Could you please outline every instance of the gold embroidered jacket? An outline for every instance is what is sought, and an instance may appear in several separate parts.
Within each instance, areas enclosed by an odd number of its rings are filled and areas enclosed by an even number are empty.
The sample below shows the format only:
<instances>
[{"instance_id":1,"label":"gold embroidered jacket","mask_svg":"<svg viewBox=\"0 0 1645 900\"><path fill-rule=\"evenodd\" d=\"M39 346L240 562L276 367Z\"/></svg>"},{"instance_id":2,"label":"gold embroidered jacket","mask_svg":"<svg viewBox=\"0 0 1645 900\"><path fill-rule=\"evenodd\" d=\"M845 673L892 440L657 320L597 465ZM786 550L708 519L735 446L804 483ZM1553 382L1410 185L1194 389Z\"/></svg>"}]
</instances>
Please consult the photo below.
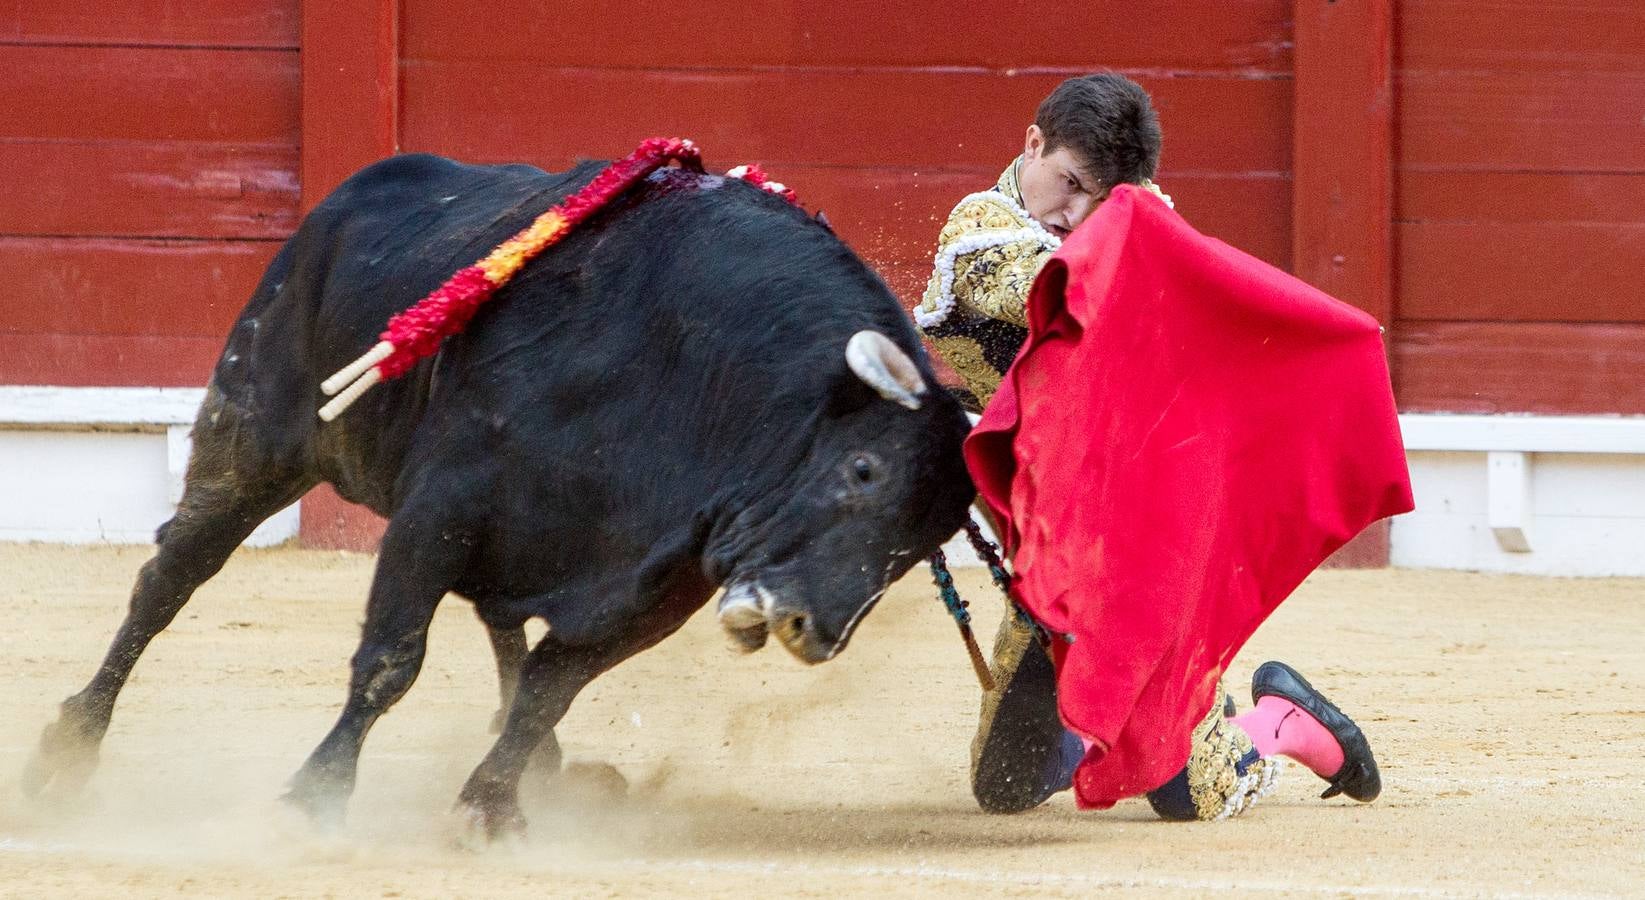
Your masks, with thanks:
<instances>
[{"instance_id":1,"label":"gold embroidered jacket","mask_svg":"<svg viewBox=\"0 0 1645 900\"><path fill-rule=\"evenodd\" d=\"M933 272L921 301L914 311L917 326L976 397L979 406L986 405L1026 338L1026 303L1033 279L1061 242L1032 219L1025 210L1017 178L1019 158L1006 167L993 189L967 195L953 209L940 233Z\"/></svg>"},{"instance_id":2,"label":"gold embroidered jacket","mask_svg":"<svg viewBox=\"0 0 1645 900\"><path fill-rule=\"evenodd\" d=\"M1027 213L1017 180L1020 156L1008 165L992 189L968 195L955 206L940 233L933 272L920 304L914 310L915 323L949 365L960 375L980 407L987 404L1027 337L1026 307L1033 281L1045 262L1060 247L1060 240L1033 220ZM1171 200L1147 181L1142 184L1169 204Z\"/></svg>"}]
</instances>

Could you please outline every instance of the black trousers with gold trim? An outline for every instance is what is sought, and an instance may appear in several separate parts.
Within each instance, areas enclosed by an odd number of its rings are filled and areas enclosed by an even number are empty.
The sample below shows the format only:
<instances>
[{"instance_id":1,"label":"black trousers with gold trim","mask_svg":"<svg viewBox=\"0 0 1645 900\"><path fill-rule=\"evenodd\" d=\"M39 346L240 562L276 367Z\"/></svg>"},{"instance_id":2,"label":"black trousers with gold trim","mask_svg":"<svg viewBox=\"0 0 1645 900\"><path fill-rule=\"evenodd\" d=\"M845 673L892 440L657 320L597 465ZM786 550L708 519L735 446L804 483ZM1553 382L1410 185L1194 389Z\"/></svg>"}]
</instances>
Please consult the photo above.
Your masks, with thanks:
<instances>
[{"instance_id":1,"label":"black trousers with gold trim","mask_svg":"<svg viewBox=\"0 0 1645 900\"><path fill-rule=\"evenodd\" d=\"M1055 672L1049 655L1024 615L1009 610L996 637L990 666L997 687L983 696L978 728L971 747L971 780L974 797L986 812L1013 813L1033 808L1067 787L1084 745L1063 724L1057 710ZM1192 733L1189 762L1171 781L1146 795L1154 810L1163 818L1182 821L1215 820L1240 814L1273 787L1280 761L1261 757L1244 731L1225 718L1223 704L1218 701Z\"/></svg>"}]
</instances>

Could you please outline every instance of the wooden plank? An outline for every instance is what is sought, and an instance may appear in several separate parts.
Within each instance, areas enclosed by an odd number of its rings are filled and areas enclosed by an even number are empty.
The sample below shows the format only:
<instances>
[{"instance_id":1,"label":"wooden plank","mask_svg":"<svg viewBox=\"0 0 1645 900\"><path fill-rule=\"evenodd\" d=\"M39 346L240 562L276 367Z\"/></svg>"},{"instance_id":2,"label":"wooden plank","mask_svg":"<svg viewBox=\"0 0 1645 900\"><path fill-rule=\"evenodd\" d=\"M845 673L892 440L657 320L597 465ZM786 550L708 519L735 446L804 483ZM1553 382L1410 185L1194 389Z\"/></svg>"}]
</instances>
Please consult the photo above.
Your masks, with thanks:
<instances>
[{"instance_id":1,"label":"wooden plank","mask_svg":"<svg viewBox=\"0 0 1645 900\"><path fill-rule=\"evenodd\" d=\"M1392 48L1392 0L1369 0L1339 4L1331 0L1295 0L1296 66L1294 90L1293 267L1298 277L1367 312L1385 325L1392 320Z\"/></svg>"},{"instance_id":2,"label":"wooden plank","mask_svg":"<svg viewBox=\"0 0 1645 900\"><path fill-rule=\"evenodd\" d=\"M528 60L560 66L632 69L784 66L1056 68L1078 73L1102 68L1164 70L1228 69L1282 74L1289 72L1289 0L1144 0L1062 5L1054 15L1038 15L1017 0L981 0L960 6L926 1L889 6L876 0L845 0L824 4L786 0L738 4L654 5L638 16L633 5L615 0L592 0L550 15L526 0L487 3L485 15L443 0L405 0L405 57L410 60Z\"/></svg>"},{"instance_id":3,"label":"wooden plank","mask_svg":"<svg viewBox=\"0 0 1645 900\"><path fill-rule=\"evenodd\" d=\"M223 345L223 338L0 333L0 383L25 385L194 387L207 382Z\"/></svg>"},{"instance_id":4,"label":"wooden plank","mask_svg":"<svg viewBox=\"0 0 1645 900\"><path fill-rule=\"evenodd\" d=\"M1274 266L1289 271L1293 264L1292 220L1293 210L1293 184L1284 175L1174 175L1168 170L1162 173L1161 187L1173 198L1177 211L1200 232L1224 241Z\"/></svg>"},{"instance_id":5,"label":"wooden plank","mask_svg":"<svg viewBox=\"0 0 1645 900\"><path fill-rule=\"evenodd\" d=\"M0 276L15 288L0 297L0 319L8 330L123 335L188 335L221 340L279 246L271 242L167 241L12 237L0 239ZM916 302L930 273L930 254L943 217L957 198L992 181L995 173L948 174L940 177L913 176L899 170L856 172L815 167L777 173L800 187L808 207L826 209L841 235L869 259L907 303ZM1251 249L1286 247L1283 220L1288 195L1283 180L1185 179L1165 182L1200 228ZM1208 227L1207 220L1219 217L1241 232L1231 233Z\"/></svg>"},{"instance_id":6,"label":"wooden plank","mask_svg":"<svg viewBox=\"0 0 1645 900\"><path fill-rule=\"evenodd\" d=\"M197 241L152 241L112 239L0 238L0 282L8 286L0 295L0 330L13 333L49 333L112 336L187 336L222 341L280 245L274 242Z\"/></svg>"},{"instance_id":7,"label":"wooden plank","mask_svg":"<svg viewBox=\"0 0 1645 900\"><path fill-rule=\"evenodd\" d=\"M137 387L98 388L71 388L0 385L0 427L15 425L76 426L110 426L129 425L160 426L187 425L194 421L205 396L204 388L159 388Z\"/></svg>"},{"instance_id":8,"label":"wooden plank","mask_svg":"<svg viewBox=\"0 0 1645 900\"><path fill-rule=\"evenodd\" d=\"M0 140L0 169L16 184L28 189L0 192L0 234L240 238L285 238L297 225L297 148L231 144L23 141Z\"/></svg>"},{"instance_id":9,"label":"wooden plank","mask_svg":"<svg viewBox=\"0 0 1645 900\"><path fill-rule=\"evenodd\" d=\"M563 69L505 61L408 63L403 72L401 145L408 149L482 160L523 159L560 169L579 157L611 157L627 153L640 139L659 134L691 136L704 146L711 163L757 161L769 164L819 163L862 166L995 167L1016 153L1039 101L1061 80L1058 76L891 70L654 72ZM1166 138L1164 163L1177 171L1275 173L1291 169L1290 84L1277 79L1207 78L1141 78L1157 101ZM531 103L521 103L516 85L531 85Z\"/></svg>"},{"instance_id":10,"label":"wooden plank","mask_svg":"<svg viewBox=\"0 0 1645 900\"><path fill-rule=\"evenodd\" d=\"M398 101L397 28L398 0L305 0L302 9L302 159L301 163L302 209L311 209L353 172L396 151L399 133Z\"/></svg>"},{"instance_id":11,"label":"wooden plank","mask_svg":"<svg viewBox=\"0 0 1645 900\"><path fill-rule=\"evenodd\" d=\"M355 170L397 151L399 134L398 0L303 0L301 31L303 49L301 185L303 210L310 210ZM305 546L373 551L384 527L381 519L340 499L329 487L322 486L308 493L301 502L300 539ZM496 21L489 13L478 18Z\"/></svg>"},{"instance_id":12,"label":"wooden plank","mask_svg":"<svg viewBox=\"0 0 1645 900\"><path fill-rule=\"evenodd\" d=\"M1423 0L1401 4L1397 21L1398 66L1407 69L1478 71L1561 72L1639 72L1645 64L1645 5L1629 0Z\"/></svg>"},{"instance_id":13,"label":"wooden plank","mask_svg":"<svg viewBox=\"0 0 1645 900\"><path fill-rule=\"evenodd\" d=\"M1401 322L1394 332L1392 355L1396 395L1402 412L1438 411L1445 412L1645 415L1645 330L1645 326L1542 323L1473 323Z\"/></svg>"},{"instance_id":14,"label":"wooden plank","mask_svg":"<svg viewBox=\"0 0 1645 900\"><path fill-rule=\"evenodd\" d=\"M1645 454L1645 417L1589 416L1506 416L1439 414L1401 414L1400 422L1404 445L1407 450L1466 452L1502 451L1548 453Z\"/></svg>"},{"instance_id":15,"label":"wooden plank","mask_svg":"<svg viewBox=\"0 0 1645 900\"><path fill-rule=\"evenodd\" d=\"M932 245L950 210L964 195L991 187L1009 158L1002 156L998 167L914 171L906 168L787 165L768 169L772 176L795 189L803 206L810 210L824 210L840 236L865 251L881 245L898 245L909 242ZM1278 265L1289 257L1290 182L1282 176L1177 174L1168 169L1159 176L1160 185L1174 200L1178 210L1201 230Z\"/></svg>"},{"instance_id":16,"label":"wooden plank","mask_svg":"<svg viewBox=\"0 0 1645 900\"><path fill-rule=\"evenodd\" d=\"M951 208L964 195L991 187L1000 173L993 169L914 171L902 168L867 168L784 165L772 170L772 175L795 189L807 210L824 210L837 234L869 262L907 306L917 302L929 273L937 235Z\"/></svg>"},{"instance_id":17,"label":"wooden plank","mask_svg":"<svg viewBox=\"0 0 1645 900\"><path fill-rule=\"evenodd\" d=\"M302 497L299 509L301 520L299 535L301 545L306 548L376 552L387 521L364 507L344 501L329 485L321 484Z\"/></svg>"},{"instance_id":18,"label":"wooden plank","mask_svg":"<svg viewBox=\"0 0 1645 900\"><path fill-rule=\"evenodd\" d=\"M1397 174L1396 219L1406 222L1466 222L1529 223L1550 222L1639 224L1645 205L1645 174L1460 172L1406 170Z\"/></svg>"},{"instance_id":19,"label":"wooden plank","mask_svg":"<svg viewBox=\"0 0 1645 900\"><path fill-rule=\"evenodd\" d=\"M1402 167L1486 171L1645 173L1645 122L1637 99L1645 95L1645 71L1618 73L1433 72L1408 70L1399 75L1396 104Z\"/></svg>"},{"instance_id":20,"label":"wooden plank","mask_svg":"<svg viewBox=\"0 0 1645 900\"><path fill-rule=\"evenodd\" d=\"M1399 316L1405 320L1607 322L1645 322L1645 303L1641 302L1640 279L1645 270L1645 220L1631 224L1521 223L1410 223L1397 226Z\"/></svg>"},{"instance_id":21,"label":"wooden plank","mask_svg":"<svg viewBox=\"0 0 1645 900\"><path fill-rule=\"evenodd\" d=\"M290 51L0 46L0 70L8 73L0 82L0 137L71 140L206 141L292 145L297 144L298 54Z\"/></svg>"},{"instance_id":22,"label":"wooden plank","mask_svg":"<svg viewBox=\"0 0 1645 900\"><path fill-rule=\"evenodd\" d=\"M297 48L297 0L190 0L186 4L170 0L99 0L95 3L35 3L0 5L0 44L110 44L129 45Z\"/></svg>"}]
</instances>

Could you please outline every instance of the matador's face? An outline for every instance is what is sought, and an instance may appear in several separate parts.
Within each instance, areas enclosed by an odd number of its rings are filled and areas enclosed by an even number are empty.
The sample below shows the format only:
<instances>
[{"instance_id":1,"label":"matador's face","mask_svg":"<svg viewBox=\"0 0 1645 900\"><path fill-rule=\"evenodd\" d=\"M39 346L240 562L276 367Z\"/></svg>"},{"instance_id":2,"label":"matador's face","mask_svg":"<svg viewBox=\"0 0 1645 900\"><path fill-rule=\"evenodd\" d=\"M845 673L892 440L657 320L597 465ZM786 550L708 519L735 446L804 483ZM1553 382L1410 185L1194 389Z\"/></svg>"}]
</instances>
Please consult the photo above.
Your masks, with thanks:
<instances>
[{"instance_id":1,"label":"matador's face","mask_svg":"<svg viewBox=\"0 0 1645 900\"><path fill-rule=\"evenodd\" d=\"M1018 178L1026 209L1031 217L1060 238L1064 238L1090 215L1107 195L1109 186L1101 184L1090 174L1083 160L1068 146L1049 151L1043 134L1036 124L1028 129Z\"/></svg>"}]
</instances>

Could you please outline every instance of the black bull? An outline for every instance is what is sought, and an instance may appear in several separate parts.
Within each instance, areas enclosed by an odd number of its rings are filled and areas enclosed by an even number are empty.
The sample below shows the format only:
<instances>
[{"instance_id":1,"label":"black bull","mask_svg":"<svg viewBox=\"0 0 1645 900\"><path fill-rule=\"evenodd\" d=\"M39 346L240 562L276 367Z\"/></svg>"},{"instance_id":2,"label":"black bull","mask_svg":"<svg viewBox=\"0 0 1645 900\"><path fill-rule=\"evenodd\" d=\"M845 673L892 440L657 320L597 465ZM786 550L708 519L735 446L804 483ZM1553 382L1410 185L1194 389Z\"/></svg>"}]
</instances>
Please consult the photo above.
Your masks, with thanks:
<instances>
[{"instance_id":1,"label":"black bull","mask_svg":"<svg viewBox=\"0 0 1645 900\"><path fill-rule=\"evenodd\" d=\"M665 169L528 265L458 336L404 377L375 388L333 424L316 418L320 381L373 343L383 324L593 176L592 165L557 175L524 166L472 167L428 156L401 156L361 171L314 210L276 257L230 334L195 424L185 494L137 579L128 613L94 679L65 703L25 773L25 788L76 787L91 771L117 695L144 648L259 523L321 481L388 518L341 718L294 778L288 798L318 818L341 816L367 730L415 681L435 607L448 591L472 601L496 648L506 713L498 740L461 790L460 803L488 833L520 825L516 787L528 759L541 745L558 757L553 730L580 689L605 670L672 633L723 584L722 622L749 648L772 634L810 663L835 656L884 589L959 527L972 494L959 449L968 424L958 404L939 388L903 311L884 285L829 229L791 205L743 182ZM532 616L548 622L548 634L528 652L521 626Z\"/></svg>"}]
</instances>

